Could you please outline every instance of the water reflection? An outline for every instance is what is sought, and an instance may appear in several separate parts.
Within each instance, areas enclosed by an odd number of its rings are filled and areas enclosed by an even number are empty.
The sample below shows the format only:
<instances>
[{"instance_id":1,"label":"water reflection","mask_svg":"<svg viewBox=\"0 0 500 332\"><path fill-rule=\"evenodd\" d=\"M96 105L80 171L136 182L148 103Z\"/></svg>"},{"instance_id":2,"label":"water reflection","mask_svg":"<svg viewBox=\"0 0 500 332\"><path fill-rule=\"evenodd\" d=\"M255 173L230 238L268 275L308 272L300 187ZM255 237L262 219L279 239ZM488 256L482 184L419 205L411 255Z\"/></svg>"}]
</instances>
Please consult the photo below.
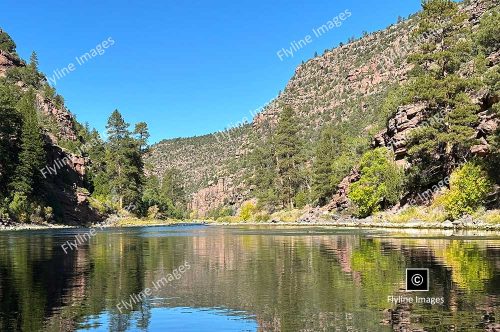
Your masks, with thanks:
<instances>
[{"instance_id":1,"label":"water reflection","mask_svg":"<svg viewBox=\"0 0 500 332\"><path fill-rule=\"evenodd\" d=\"M119 331L132 330L155 331L162 330L289 331L374 331L409 330L446 331L450 330L483 331L493 326L495 317L499 319L500 267L500 237L486 232L481 239L464 234L416 233L405 233L349 229L254 227L198 227L158 227L100 231L86 243L65 254L60 245L84 230L73 230L0 233L0 331L69 331L82 330ZM406 267L426 267L430 269L431 289L425 296L444 297L445 305L392 305L386 300L389 295L404 295L404 276ZM179 279L153 292L149 298L120 313L116 306L121 300L141 291L188 261L191 267Z\"/></svg>"}]
</instances>

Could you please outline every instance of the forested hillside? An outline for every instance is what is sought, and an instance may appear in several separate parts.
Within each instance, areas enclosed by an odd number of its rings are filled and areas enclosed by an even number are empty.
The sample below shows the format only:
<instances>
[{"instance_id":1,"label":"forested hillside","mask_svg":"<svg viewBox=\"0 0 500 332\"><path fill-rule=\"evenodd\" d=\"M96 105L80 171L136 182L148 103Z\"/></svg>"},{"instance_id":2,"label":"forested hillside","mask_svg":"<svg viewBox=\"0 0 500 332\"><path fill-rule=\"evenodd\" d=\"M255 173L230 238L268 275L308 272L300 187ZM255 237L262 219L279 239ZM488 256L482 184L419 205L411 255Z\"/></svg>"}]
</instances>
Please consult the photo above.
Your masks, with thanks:
<instances>
[{"instance_id":1,"label":"forested hillside","mask_svg":"<svg viewBox=\"0 0 500 332\"><path fill-rule=\"evenodd\" d=\"M149 134L147 124L139 121L132 129L118 110L111 112L106 128L106 139L102 138L98 132L87 124L81 125L66 108L63 97L58 94L39 70L37 56L34 51L28 63L21 59L16 52L16 44L6 32L0 30L0 220L1 224L54 222L76 225L83 225L98 222L115 213L128 214L132 213L138 216L165 217L182 217L187 213L179 172L170 170L164 174L161 182L154 176L145 177L144 172L143 154L147 151Z\"/></svg>"},{"instance_id":2,"label":"forested hillside","mask_svg":"<svg viewBox=\"0 0 500 332\"><path fill-rule=\"evenodd\" d=\"M218 151L239 151L235 153L211 154L207 138L161 142L151 150L149 159L155 161L153 165L173 165L196 175L197 181L190 183L191 204L199 213L222 217L237 213L244 201L254 199L255 210L264 214L278 210L326 205L326 211L345 211L362 217L393 206L430 204L437 191L427 200L420 199L422 194L442 182L456 178L452 171L467 167L487 177L484 191L473 205L482 205L494 201L495 183L493 162L496 154L495 131L498 126L496 111L498 99L498 4L492 0L469 1L457 4L450 1L426 1L422 12L394 24L384 30L354 38L300 65L284 91L259 114L255 117L250 130L244 130L242 136L232 135L232 139L218 142ZM202 155L192 154L187 146L196 147ZM188 171L178 161L189 159ZM452 189L448 183L438 189ZM462 214L468 211L464 206L457 213ZM176 161L159 156L175 156ZM463 202L447 204L469 205ZM370 151L376 147L385 147L379 150ZM413 133L412 129L423 128Z\"/></svg>"}]
</instances>

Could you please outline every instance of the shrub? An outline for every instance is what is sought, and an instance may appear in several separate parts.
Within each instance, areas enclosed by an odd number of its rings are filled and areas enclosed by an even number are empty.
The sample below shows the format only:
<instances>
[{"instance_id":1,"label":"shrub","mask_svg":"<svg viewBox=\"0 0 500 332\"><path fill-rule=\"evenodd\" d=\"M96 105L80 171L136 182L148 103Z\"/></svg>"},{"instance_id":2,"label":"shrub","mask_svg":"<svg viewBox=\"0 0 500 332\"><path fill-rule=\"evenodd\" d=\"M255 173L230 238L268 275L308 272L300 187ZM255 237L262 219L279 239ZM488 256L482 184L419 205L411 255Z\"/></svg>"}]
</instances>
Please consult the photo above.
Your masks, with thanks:
<instances>
[{"instance_id":1,"label":"shrub","mask_svg":"<svg viewBox=\"0 0 500 332\"><path fill-rule=\"evenodd\" d=\"M14 218L15 219L21 222L25 222L28 221L28 211L29 205L28 201L27 196L19 193L15 193L13 198L10 204L9 205L9 209L10 213Z\"/></svg>"},{"instance_id":2,"label":"shrub","mask_svg":"<svg viewBox=\"0 0 500 332\"><path fill-rule=\"evenodd\" d=\"M380 148L368 151L363 156L360 163L360 170L361 176L359 180L351 185L348 197L357 206L357 215L361 217L365 217L370 215L375 212L379 211L381 207L385 207L397 203L400 198L403 189L404 177L402 170L392 161L393 158L385 148Z\"/></svg>"},{"instance_id":3,"label":"shrub","mask_svg":"<svg viewBox=\"0 0 500 332\"><path fill-rule=\"evenodd\" d=\"M98 211L99 213L104 214L110 214L116 212L118 208L117 205L112 202L107 196L103 195L92 195L89 199L89 203L91 207L92 208Z\"/></svg>"},{"instance_id":4,"label":"shrub","mask_svg":"<svg viewBox=\"0 0 500 332\"><path fill-rule=\"evenodd\" d=\"M284 222L295 222L303 215L304 211L299 209L294 209L290 210L286 210L278 211L272 214L271 217L274 220L276 220Z\"/></svg>"},{"instance_id":5,"label":"shrub","mask_svg":"<svg viewBox=\"0 0 500 332\"><path fill-rule=\"evenodd\" d=\"M157 219L159 215L159 209L157 205L152 205L154 206L150 206L147 211L147 217L150 219Z\"/></svg>"},{"instance_id":6,"label":"shrub","mask_svg":"<svg viewBox=\"0 0 500 332\"><path fill-rule=\"evenodd\" d=\"M270 214L269 214L266 212L260 212L254 215L254 217L255 221L260 222L266 222L270 220L271 218Z\"/></svg>"},{"instance_id":7,"label":"shrub","mask_svg":"<svg viewBox=\"0 0 500 332\"><path fill-rule=\"evenodd\" d=\"M44 217L45 221L49 222L53 220L54 216L54 212L52 207L48 206L47 206L43 208Z\"/></svg>"},{"instance_id":8,"label":"shrub","mask_svg":"<svg viewBox=\"0 0 500 332\"><path fill-rule=\"evenodd\" d=\"M198 215L197 211L194 211L194 210L190 212L189 215L189 219L191 220L198 219Z\"/></svg>"},{"instance_id":9,"label":"shrub","mask_svg":"<svg viewBox=\"0 0 500 332\"><path fill-rule=\"evenodd\" d=\"M257 211L256 205L254 203L250 202L245 202L241 207L239 215L239 218L244 221L246 221L250 220Z\"/></svg>"},{"instance_id":10,"label":"shrub","mask_svg":"<svg viewBox=\"0 0 500 332\"><path fill-rule=\"evenodd\" d=\"M224 216L216 219L217 222L221 222L230 223L238 222L240 221L237 216Z\"/></svg>"},{"instance_id":11,"label":"shrub","mask_svg":"<svg viewBox=\"0 0 500 332\"><path fill-rule=\"evenodd\" d=\"M309 196L308 192L304 191L300 191L295 195L294 199L295 207L299 208L300 209L307 205L309 201Z\"/></svg>"},{"instance_id":12,"label":"shrub","mask_svg":"<svg viewBox=\"0 0 500 332\"><path fill-rule=\"evenodd\" d=\"M493 189L492 184L487 174L480 165L472 162L468 162L453 171L450 177L450 188L445 190L443 194L435 199L435 204L443 206L451 219L457 219L466 214L472 214L478 210L485 202L488 195Z\"/></svg>"},{"instance_id":13,"label":"shrub","mask_svg":"<svg viewBox=\"0 0 500 332\"><path fill-rule=\"evenodd\" d=\"M206 217L211 219L216 220L220 218L232 216L234 215L234 212L232 208L228 207L221 206L210 210L207 212Z\"/></svg>"},{"instance_id":14,"label":"shrub","mask_svg":"<svg viewBox=\"0 0 500 332\"><path fill-rule=\"evenodd\" d=\"M43 210L42 206L38 205L34 205L30 210L31 210L29 221L33 223L41 223L44 221L44 217Z\"/></svg>"}]
</instances>

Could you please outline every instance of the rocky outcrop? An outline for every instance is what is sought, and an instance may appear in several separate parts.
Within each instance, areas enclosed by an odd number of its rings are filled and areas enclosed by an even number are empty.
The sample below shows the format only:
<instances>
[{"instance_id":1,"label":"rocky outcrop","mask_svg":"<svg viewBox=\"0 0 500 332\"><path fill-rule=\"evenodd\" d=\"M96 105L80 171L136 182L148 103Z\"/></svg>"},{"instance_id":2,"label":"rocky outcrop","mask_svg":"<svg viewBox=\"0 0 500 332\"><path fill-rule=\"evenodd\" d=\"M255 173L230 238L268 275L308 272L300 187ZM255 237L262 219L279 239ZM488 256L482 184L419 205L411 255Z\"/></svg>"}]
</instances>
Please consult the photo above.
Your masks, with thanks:
<instances>
[{"instance_id":1,"label":"rocky outcrop","mask_svg":"<svg viewBox=\"0 0 500 332\"><path fill-rule=\"evenodd\" d=\"M395 115L388 122L387 128L382 131L375 136L372 143L372 147L379 147L384 146L392 148L395 154L396 160L402 160L407 154L407 139L410 132L414 129L423 125L430 124L434 121L442 121L443 119L440 115L429 119L427 115L429 112L427 103L417 103L415 104L407 105L398 107Z\"/></svg>"},{"instance_id":2,"label":"rocky outcrop","mask_svg":"<svg viewBox=\"0 0 500 332\"><path fill-rule=\"evenodd\" d=\"M343 179L336 188L337 190L329 204L324 207L324 210L328 211L339 210L337 211L345 210L349 205L349 201L347 196L350 185L360 179L360 173L358 169L354 168L350 173L350 174Z\"/></svg>"},{"instance_id":3,"label":"rocky outcrop","mask_svg":"<svg viewBox=\"0 0 500 332\"><path fill-rule=\"evenodd\" d=\"M53 101L45 98L39 93L36 96L37 106L38 110L44 115L48 117L53 121L55 121L58 130L57 135L57 139L62 139L72 141L77 141L78 139L75 126L75 120L73 114L66 110L65 106L60 107L56 106ZM53 142L57 144L57 141Z\"/></svg>"},{"instance_id":4,"label":"rocky outcrop","mask_svg":"<svg viewBox=\"0 0 500 332\"><path fill-rule=\"evenodd\" d=\"M196 211L200 217L205 216L208 211L224 205L234 206L236 208L242 204L244 200L244 196L241 192L241 188L234 187L232 180L228 178L220 178L214 183L210 183L209 186L198 191L191 196L191 201L189 204L189 209Z\"/></svg>"},{"instance_id":5,"label":"rocky outcrop","mask_svg":"<svg viewBox=\"0 0 500 332\"><path fill-rule=\"evenodd\" d=\"M61 222L72 225L84 225L101 221L105 218L89 205L89 194L85 188L84 178L88 160L80 156L68 152L53 143L47 136L45 149L47 152L47 162L45 169L41 170L43 178L42 184L43 188L42 194L46 201L50 203Z\"/></svg>"},{"instance_id":6,"label":"rocky outcrop","mask_svg":"<svg viewBox=\"0 0 500 332\"><path fill-rule=\"evenodd\" d=\"M0 77L4 77L5 76L8 69L12 67L23 66L24 62L16 55L0 50Z\"/></svg>"}]
</instances>

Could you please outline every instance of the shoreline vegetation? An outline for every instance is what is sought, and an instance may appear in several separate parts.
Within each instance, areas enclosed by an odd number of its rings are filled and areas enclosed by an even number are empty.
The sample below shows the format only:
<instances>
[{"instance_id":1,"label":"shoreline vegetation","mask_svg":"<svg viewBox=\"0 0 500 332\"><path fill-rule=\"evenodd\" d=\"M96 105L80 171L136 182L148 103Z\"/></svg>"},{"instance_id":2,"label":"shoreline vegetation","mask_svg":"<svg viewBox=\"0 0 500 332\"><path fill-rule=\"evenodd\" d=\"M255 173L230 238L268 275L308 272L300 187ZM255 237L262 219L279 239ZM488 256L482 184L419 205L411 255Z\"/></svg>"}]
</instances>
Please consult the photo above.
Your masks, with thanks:
<instances>
[{"instance_id":1,"label":"shoreline vegetation","mask_svg":"<svg viewBox=\"0 0 500 332\"><path fill-rule=\"evenodd\" d=\"M75 226L51 223L0 223L0 231L25 230L41 230L56 229L89 228L98 227L111 229L116 228L141 227L174 226L200 225L219 226L237 225L246 226L293 226L300 227L317 226L337 228L377 228L381 229L434 230L476 230L500 232L500 210L486 211L472 216L468 215L453 221L447 220L443 221L437 220L425 220L409 218L405 210L392 213L383 212L378 215L365 218L358 218L325 213L319 216L315 215L308 218L297 218L303 211L297 210L295 211L281 211L273 215L267 220L258 220L252 217L246 220L238 219L238 217L213 219L204 218L198 219L165 219L139 218L132 216L121 216L113 215L101 223L81 226Z\"/></svg>"}]
</instances>

